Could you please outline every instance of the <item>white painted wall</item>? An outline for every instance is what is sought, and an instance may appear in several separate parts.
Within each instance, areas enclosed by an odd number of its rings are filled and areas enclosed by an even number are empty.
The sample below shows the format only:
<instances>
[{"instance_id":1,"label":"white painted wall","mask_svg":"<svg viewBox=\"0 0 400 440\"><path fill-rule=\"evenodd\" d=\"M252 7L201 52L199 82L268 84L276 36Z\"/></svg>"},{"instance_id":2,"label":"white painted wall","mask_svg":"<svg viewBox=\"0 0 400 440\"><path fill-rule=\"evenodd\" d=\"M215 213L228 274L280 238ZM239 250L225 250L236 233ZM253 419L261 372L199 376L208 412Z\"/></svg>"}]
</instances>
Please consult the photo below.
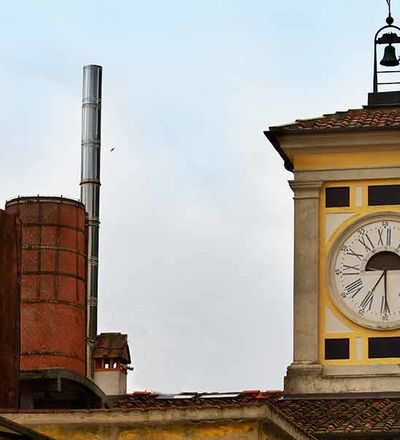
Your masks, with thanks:
<instances>
[{"instance_id":1,"label":"white painted wall","mask_svg":"<svg viewBox=\"0 0 400 440\"><path fill-rule=\"evenodd\" d=\"M100 370L96 370L94 374L94 381L102 390L106 395L119 395L126 394L127 384L127 375L124 370L116 369L104 369Z\"/></svg>"}]
</instances>

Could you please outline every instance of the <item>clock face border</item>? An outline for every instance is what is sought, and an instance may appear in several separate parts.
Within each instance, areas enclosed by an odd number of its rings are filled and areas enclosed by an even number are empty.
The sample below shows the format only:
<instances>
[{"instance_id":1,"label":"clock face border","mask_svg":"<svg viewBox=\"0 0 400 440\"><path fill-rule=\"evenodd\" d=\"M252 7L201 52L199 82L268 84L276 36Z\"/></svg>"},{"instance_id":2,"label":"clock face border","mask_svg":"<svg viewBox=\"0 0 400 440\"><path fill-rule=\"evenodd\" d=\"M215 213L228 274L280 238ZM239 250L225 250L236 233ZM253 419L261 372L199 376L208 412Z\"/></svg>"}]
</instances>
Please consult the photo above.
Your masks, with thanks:
<instances>
[{"instance_id":1,"label":"clock face border","mask_svg":"<svg viewBox=\"0 0 400 440\"><path fill-rule=\"evenodd\" d=\"M363 217L356 220L346 227L338 236L335 240L328 253L326 269L327 269L326 278L328 281L328 292L329 296L335 305L342 314L351 321L363 327L376 330L394 330L400 328L400 315L398 320L390 322L386 321L380 322L375 322L363 317L358 314L348 306L338 291L335 279L335 263L341 247L351 235L364 226L381 221L392 221L400 224L400 213L382 211L364 215Z\"/></svg>"}]
</instances>

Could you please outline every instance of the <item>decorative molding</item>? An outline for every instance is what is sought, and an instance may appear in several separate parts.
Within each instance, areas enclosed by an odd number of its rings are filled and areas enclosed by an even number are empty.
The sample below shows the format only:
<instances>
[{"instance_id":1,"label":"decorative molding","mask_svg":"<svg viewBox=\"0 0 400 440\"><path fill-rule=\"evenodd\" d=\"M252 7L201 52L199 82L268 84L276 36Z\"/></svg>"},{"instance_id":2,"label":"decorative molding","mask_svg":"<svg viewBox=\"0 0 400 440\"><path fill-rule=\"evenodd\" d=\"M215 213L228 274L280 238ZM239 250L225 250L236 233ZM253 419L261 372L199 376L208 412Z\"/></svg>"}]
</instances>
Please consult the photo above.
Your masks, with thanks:
<instances>
[{"instance_id":1,"label":"decorative molding","mask_svg":"<svg viewBox=\"0 0 400 440\"><path fill-rule=\"evenodd\" d=\"M380 130L382 131L364 129L351 132L347 131L327 132L322 131L319 133L313 132L300 135L297 133L289 133L279 136L279 141L282 149L289 155L294 151L302 151L313 152L321 154L335 152L361 151L383 151L398 150L400 145L399 140L399 129L392 130Z\"/></svg>"},{"instance_id":2,"label":"decorative molding","mask_svg":"<svg viewBox=\"0 0 400 440\"><path fill-rule=\"evenodd\" d=\"M304 183L309 182L322 181L326 182L330 181L353 180L384 179L398 179L400 175L400 167L365 167L361 168L337 169L301 170L303 171L294 171L295 181Z\"/></svg>"},{"instance_id":3,"label":"decorative molding","mask_svg":"<svg viewBox=\"0 0 400 440\"><path fill-rule=\"evenodd\" d=\"M302 181L292 180L288 182L290 187L294 193L294 199L319 199L320 195L320 190L322 187L323 183L321 180L315 181Z\"/></svg>"}]
</instances>

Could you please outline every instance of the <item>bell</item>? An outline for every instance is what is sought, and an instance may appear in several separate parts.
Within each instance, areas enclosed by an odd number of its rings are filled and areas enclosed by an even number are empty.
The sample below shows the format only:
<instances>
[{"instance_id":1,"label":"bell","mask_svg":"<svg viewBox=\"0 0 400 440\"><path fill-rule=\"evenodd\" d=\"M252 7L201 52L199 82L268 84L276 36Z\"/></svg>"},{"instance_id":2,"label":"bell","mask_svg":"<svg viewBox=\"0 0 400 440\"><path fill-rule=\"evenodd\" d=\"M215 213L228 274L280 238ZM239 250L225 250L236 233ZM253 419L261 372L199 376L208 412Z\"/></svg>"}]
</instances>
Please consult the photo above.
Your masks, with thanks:
<instances>
[{"instance_id":1,"label":"bell","mask_svg":"<svg viewBox=\"0 0 400 440\"><path fill-rule=\"evenodd\" d=\"M399 61L396 55L396 51L394 47L390 44L389 45L385 47L383 59L380 62L381 65L389 67L397 66L399 65Z\"/></svg>"}]
</instances>

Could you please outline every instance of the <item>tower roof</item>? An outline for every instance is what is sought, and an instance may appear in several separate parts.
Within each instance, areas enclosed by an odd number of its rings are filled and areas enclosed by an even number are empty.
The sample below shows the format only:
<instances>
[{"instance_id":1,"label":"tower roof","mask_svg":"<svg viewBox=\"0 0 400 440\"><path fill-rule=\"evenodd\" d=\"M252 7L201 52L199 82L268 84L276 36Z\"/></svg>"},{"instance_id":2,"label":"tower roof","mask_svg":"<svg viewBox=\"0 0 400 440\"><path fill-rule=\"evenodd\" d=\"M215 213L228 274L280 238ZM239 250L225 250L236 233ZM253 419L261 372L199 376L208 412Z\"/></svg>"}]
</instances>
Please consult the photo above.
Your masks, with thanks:
<instances>
[{"instance_id":1,"label":"tower roof","mask_svg":"<svg viewBox=\"0 0 400 440\"><path fill-rule=\"evenodd\" d=\"M292 123L279 126L270 127L270 132L305 132L327 130L367 129L386 128L400 128L400 108L364 108L362 109L350 109L346 111L341 111L331 114L325 114L317 118L305 119L299 119Z\"/></svg>"},{"instance_id":2,"label":"tower roof","mask_svg":"<svg viewBox=\"0 0 400 440\"><path fill-rule=\"evenodd\" d=\"M374 131L375 133L393 130L400 130L400 107L392 106L394 107L367 107L359 109L351 109L330 114L325 114L319 117L308 119L297 119L295 122L278 126L271 126L268 131L264 131L265 135L283 159L287 170L293 171L293 164L291 159L283 149L281 143L282 139L292 136L297 136L308 135L308 137L316 135L348 133L357 133Z\"/></svg>"}]
</instances>

